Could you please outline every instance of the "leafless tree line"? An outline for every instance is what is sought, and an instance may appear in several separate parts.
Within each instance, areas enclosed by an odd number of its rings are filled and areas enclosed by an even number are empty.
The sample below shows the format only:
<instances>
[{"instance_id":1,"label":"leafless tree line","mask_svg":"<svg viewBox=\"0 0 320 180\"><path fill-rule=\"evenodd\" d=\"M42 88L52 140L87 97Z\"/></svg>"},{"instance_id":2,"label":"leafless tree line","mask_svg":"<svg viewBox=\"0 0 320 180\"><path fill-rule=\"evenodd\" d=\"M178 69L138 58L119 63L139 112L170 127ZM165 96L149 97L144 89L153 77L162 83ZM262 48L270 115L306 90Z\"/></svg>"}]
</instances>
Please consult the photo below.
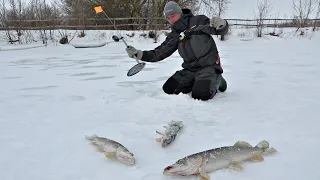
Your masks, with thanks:
<instances>
[{"instance_id":1,"label":"leafless tree line","mask_svg":"<svg viewBox=\"0 0 320 180\"><path fill-rule=\"evenodd\" d=\"M44 43L51 39L54 39L53 31L58 29L61 37L67 37L66 31L60 29L61 26L70 26L74 27L81 32L79 36L84 36L85 30L89 27L103 25L112 25L116 22L105 21L105 13L96 13L93 8L97 6L102 6L109 18L123 18L123 21L117 21L117 23L126 25L125 29L141 29L143 26L132 26L138 24L145 24L143 28L148 29L155 30L155 37L157 37L157 30L161 29L167 25L166 21L163 17L163 9L165 5L169 0L56 0L52 1L46 0L31 0L27 3L23 0L0 0L0 27L6 28L6 35L9 42L13 42L28 43L36 40L31 33L26 27L33 27L38 32L39 38ZM215 16L224 17L231 2L230 0L175 0L180 4L182 8L188 8L192 10L194 14L204 14L210 17ZM293 0L292 2L297 29L309 25L309 20L313 14L315 19L318 19L320 15L320 0ZM254 12L256 21L257 36L261 38L263 30L266 26L263 20L271 16L272 6L268 0L257 0L256 12ZM317 21L313 21L313 30L317 29ZM136 17L138 18L125 19L128 17ZM277 24L276 20L274 23Z\"/></svg>"},{"instance_id":2,"label":"leafless tree line","mask_svg":"<svg viewBox=\"0 0 320 180\"><path fill-rule=\"evenodd\" d=\"M312 14L314 14L313 31L315 31L317 26L320 13L320 0L294 0L292 1L293 7L293 15L295 20L292 24L296 27L297 27L297 31L301 28L308 26L310 26L310 18ZM269 1L270 0L258 0L257 3L257 12L255 12L255 17L257 20L257 25L256 27L257 31L257 36L260 37L262 36L263 30L265 28L264 19L268 18L271 14L273 8ZM277 24L276 19L274 23L275 25ZM276 13L276 17L280 16ZM275 32L272 33L275 34Z\"/></svg>"},{"instance_id":3,"label":"leafless tree line","mask_svg":"<svg viewBox=\"0 0 320 180\"><path fill-rule=\"evenodd\" d=\"M315 14L315 18L318 19L320 14L320 0L293 0L293 3L294 15L297 20L298 29L297 30L308 25L308 20L313 12ZM317 21L314 21L313 30L317 29L316 28Z\"/></svg>"},{"instance_id":4,"label":"leafless tree line","mask_svg":"<svg viewBox=\"0 0 320 180\"><path fill-rule=\"evenodd\" d=\"M12 43L15 42L26 43L36 41L31 32L25 29L26 26L31 26L38 27L37 31L40 39L45 44L49 38L53 39L53 32L52 32L54 28L53 24L57 24L52 22L60 17L61 13L60 8L53 2L49 3L45 0L31 0L27 3L22 0L1 0L0 5L0 26L5 27L12 27L13 30L6 30L6 34L8 41ZM52 29L47 30L47 28L41 28L49 25ZM28 25L26 20L33 20L28 22ZM50 19L51 21L42 21ZM25 39L20 39L23 37Z\"/></svg>"}]
</instances>

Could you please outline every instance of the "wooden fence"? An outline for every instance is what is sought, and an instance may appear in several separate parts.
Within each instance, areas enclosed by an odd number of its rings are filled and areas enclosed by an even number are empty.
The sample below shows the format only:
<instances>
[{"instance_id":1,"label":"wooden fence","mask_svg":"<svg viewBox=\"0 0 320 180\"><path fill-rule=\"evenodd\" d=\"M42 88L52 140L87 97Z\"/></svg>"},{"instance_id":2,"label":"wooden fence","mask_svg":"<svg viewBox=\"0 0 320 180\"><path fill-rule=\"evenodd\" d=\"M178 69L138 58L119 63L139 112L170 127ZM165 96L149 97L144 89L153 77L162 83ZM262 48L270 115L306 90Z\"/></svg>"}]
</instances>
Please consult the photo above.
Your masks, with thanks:
<instances>
[{"instance_id":1,"label":"wooden fence","mask_svg":"<svg viewBox=\"0 0 320 180\"><path fill-rule=\"evenodd\" d=\"M157 18L153 19L147 18L143 18L139 17L135 18L131 17L132 18L98 18L100 19L92 18L81 19L79 18L57 19L37 20L15 20L7 21L0 23L0 30L13 30L17 29L30 30L44 29L49 30L59 29L82 30L111 30L116 28L122 30L137 30L160 29L169 29L169 24L162 18ZM300 25L297 19L263 19L264 26L269 27L296 27ZM243 27L253 27L257 26L258 19L226 19L229 23L230 26ZM312 27L314 26L319 27L320 25L320 19L307 19L303 25L305 27Z\"/></svg>"}]
</instances>

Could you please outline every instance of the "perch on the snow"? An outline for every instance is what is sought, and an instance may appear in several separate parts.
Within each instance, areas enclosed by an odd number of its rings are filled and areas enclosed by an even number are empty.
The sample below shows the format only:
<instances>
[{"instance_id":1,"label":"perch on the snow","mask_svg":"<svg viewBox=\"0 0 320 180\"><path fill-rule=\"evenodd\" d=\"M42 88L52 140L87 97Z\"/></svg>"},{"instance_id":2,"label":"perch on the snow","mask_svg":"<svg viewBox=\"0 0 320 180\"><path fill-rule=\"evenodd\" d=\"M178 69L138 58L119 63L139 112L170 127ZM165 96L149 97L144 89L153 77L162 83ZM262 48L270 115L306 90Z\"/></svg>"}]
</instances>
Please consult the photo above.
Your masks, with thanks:
<instances>
[{"instance_id":1,"label":"perch on the snow","mask_svg":"<svg viewBox=\"0 0 320 180\"><path fill-rule=\"evenodd\" d=\"M165 130L165 132L163 133L156 131L156 133L161 135L161 137L156 139L157 142L161 142L162 147L165 147L172 143L175 139L183 125L182 121L172 121L168 123L168 126L164 126Z\"/></svg>"}]
</instances>

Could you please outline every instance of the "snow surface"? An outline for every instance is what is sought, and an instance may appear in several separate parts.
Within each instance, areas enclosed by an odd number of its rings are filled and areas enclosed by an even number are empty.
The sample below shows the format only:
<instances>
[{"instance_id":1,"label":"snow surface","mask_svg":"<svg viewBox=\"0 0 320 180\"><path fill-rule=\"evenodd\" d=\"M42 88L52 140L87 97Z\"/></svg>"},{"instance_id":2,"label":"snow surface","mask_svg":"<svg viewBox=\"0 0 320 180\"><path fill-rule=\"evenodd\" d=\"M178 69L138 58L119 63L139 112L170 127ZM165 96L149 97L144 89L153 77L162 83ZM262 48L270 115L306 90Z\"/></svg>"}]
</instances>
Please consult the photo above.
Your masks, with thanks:
<instances>
[{"instance_id":1,"label":"snow surface","mask_svg":"<svg viewBox=\"0 0 320 180\"><path fill-rule=\"evenodd\" d=\"M264 162L256 163L244 163L244 172L236 172L229 169L220 170L209 174L211 179L238 180L259 180L282 179L299 180L303 179L318 180L320 176L319 166L320 136L319 126L320 88L319 33L306 37L290 35L281 38L268 36L261 38L244 37L245 31L241 29L233 32L232 36L225 42L217 41L229 90L223 93L218 93L212 100L206 101L193 100L189 95L167 95L162 92L162 86L168 77L181 68L182 61L177 52L165 60L157 63L148 63L142 72L130 77L125 76L127 72L136 62L126 56L124 43L111 43L99 48L77 49L70 45L49 44L48 46L16 51L0 51L0 58L0 180L100 180L112 179L129 180L191 180L197 177L170 177L162 174L164 168L181 158L194 153L222 146L232 145L240 139L255 145L264 139L269 141L271 146L278 150L278 154L266 157ZM117 161L107 159L85 140L85 135L95 134L118 141L136 155L136 166L127 166ZM183 120L184 126L174 142L164 149L155 139L159 136L155 130L164 131L163 126L172 120ZM164 35L157 44L136 35L134 38L126 38L129 44L142 49L152 49L161 43ZM1 42L2 47L12 47L5 42Z\"/></svg>"},{"instance_id":2,"label":"snow surface","mask_svg":"<svg viewBox=\"0 0 320 180\"><path fill-rule=\"evenodd\" d=\"M18 50L22 50L41 47L47 46L43 44L33 45L28 45L30 44L26 45L21 44L17 46L17 45L8 46L0 47L0 51L9 51L14 50L12 51Z\"/></svg>"}]
</instances>

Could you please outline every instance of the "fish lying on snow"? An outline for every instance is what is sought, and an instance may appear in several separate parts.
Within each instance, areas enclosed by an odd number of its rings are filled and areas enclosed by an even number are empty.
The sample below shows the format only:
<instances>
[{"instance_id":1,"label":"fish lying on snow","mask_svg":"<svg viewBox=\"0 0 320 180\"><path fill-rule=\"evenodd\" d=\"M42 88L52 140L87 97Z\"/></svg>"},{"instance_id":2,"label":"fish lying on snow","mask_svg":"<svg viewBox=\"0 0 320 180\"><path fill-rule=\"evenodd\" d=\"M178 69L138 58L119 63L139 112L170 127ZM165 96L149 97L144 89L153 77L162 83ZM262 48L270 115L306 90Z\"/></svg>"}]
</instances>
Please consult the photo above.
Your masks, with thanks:
<instances>
[{"instance_id":1,"label":"fish lying on snow","mask_svg":"<svg viewBox=\"0 0 320 180\"><path fill-rule=\"evenodd\" d=\"M175 163L165 168L163 173L166 175L177 176L181 176L200 175L201 179L208 180L210 179L209 175L207 174L216 170L229 167L235 170L243 170L241 163L245 161L263 161L264 159L263 155L271 154L277 152L274 148L269 148L269 144L267 141L263 140L254 147L253 147L248 143L244 141L240 141L236 142L233 146L227 146L213 149L193 154L183 158L179 160Z\"/></svg>"},{"instance_id":2,"label":"fish lying on snow","mask_svg":"<svg viewBox=\"0 0 320 180\"><path fill-rule=\"evenodd\" d=\"M172 121L168 123L168 126L164 126L165 130L165 132L163 133L156 131L156 133L160 134L162 137L156 139L157 142L161 142L162 147L165 147L172 143L175 139L178 133L183 126L183 125L182 121Z\"/></svg>"},{"instance_id":3,"label":"fish lying on snow","mask_svg":"<svg viewBox=\"0 0 320 180\"><path fill-rule=\"evenodd\" d=\"M102 137L98 137L97 135L92 135L94 136L86 136L86 139L90 141L91 141L92 144L96 146L98 151L104 153L106 157L112 159L116 159L125 164L130 165L134 165L135 163L135 161L134 154L132 153L125 147L121 144L113 140Z\"/></svg>"}]
</instances>

